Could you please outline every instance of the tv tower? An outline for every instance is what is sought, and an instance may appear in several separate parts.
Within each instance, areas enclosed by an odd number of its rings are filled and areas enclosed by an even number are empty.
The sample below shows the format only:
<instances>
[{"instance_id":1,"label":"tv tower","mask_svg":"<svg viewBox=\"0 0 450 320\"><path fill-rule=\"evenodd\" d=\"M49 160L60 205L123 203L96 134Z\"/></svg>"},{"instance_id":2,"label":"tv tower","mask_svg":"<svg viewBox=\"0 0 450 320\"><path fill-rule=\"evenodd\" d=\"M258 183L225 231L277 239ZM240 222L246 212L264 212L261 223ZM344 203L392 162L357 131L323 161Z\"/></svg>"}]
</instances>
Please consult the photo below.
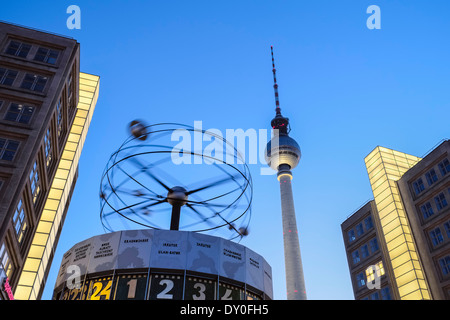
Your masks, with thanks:
<instances>
[{"instance_id":1,"label":"tv tower","mask_svg":"<svg viewBox=\"0 0 450 320\"><path fill-rule=\"evenodd\" d=\"M267 145L265 156L266 161L271 168L278 171L277 178L280 184L282 219L284 246L287 296L287 300L307 300L306 293L297 227L292 189L291 183L292 179L292 174L291 170L297 166L301 157L300 147L294 139L289 136L290 128L288 118L282 116L279 104L278 87L276 77L276 72L273 53L273 46L271 46L272 61L276 109L276 116L271 120L271 125L274 131L274 136Z\"/></svg>"}]
</instances>

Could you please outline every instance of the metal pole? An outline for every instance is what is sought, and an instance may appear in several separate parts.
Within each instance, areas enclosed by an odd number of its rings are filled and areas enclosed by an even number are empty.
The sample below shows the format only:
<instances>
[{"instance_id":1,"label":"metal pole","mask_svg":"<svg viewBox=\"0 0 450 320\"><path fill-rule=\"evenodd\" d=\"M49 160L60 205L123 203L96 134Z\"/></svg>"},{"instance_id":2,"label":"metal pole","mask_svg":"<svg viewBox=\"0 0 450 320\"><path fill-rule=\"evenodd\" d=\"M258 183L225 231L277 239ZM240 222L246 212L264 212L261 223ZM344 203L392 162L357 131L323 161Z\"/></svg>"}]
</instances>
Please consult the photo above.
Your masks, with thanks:
<instances>
[{"instance_id":1,"label":"metal pole","mask_svg":"<svg viewBox=\"0 0 450 320\"><path fill-rule=\"evenodd\" d=\"M172 205L172 209L171 222L170 230L179 230L179 223L180 217L181 205L180 205L176 203Z\"/></svg>"}]
</instances>

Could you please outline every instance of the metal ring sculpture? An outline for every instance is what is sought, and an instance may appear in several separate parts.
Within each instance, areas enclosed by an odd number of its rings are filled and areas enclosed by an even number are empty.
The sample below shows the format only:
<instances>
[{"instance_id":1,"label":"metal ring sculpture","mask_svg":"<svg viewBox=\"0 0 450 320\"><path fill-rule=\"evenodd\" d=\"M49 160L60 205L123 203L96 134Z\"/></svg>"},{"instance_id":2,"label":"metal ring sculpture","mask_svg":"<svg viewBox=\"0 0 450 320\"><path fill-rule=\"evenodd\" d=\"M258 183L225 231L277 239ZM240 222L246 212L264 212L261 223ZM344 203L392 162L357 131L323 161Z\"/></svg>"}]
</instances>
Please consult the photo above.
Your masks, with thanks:
<instances>
[{"instance_id":1,"label":"metal ring sculpture","mask_svg":"<svg viewBox=\"0 0 450 320\"><path fill-rule=\"evenodd\" d=\"M131 134L111 156L102 176L100 187L100 219L105 230L112 231L140 226L155 229L166 229L170 219L170 229L212 233L225 231L230 239L242 238L248 234L248 227L251 216L251 207L253 188L249 169L238 150L219 134L185 125L174 123L161 123L147 126L135 119L129 126ZM218 152L207 154L201 150L174 146L173 137L175 133L186 135L202 135L203 141L214 138L214 142L225 146L227 162ZM194 162L175 164L173 159L181 154ZM203 176L208 176L207 180L198 180ZM221 175L216 178L217 172Z\"/></svg>"}]
</instances>

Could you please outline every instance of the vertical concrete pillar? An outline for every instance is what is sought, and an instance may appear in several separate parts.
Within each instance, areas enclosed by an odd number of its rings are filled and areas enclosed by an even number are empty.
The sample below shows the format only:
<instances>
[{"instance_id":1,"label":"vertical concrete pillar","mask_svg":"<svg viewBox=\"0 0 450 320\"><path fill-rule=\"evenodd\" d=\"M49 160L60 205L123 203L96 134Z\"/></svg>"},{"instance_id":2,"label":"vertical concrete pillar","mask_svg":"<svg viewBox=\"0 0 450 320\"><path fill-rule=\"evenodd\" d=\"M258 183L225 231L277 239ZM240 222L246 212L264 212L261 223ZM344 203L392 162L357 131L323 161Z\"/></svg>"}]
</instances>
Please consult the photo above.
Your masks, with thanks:
<instances>
[{"instance_id":1,"label":"vertical concrete pillar","mask_svg":"<svg viewBox=\"0 0 450 320\"><path fill-rule=\"evenodd\" d=\"M292 176L290 171L279 171L278 178L280 183L281 201L284 246L287 298L289 300L306 300L307 298L303 270L300 249L293 197L291 182Z\"/></svg>"}]
</instances>

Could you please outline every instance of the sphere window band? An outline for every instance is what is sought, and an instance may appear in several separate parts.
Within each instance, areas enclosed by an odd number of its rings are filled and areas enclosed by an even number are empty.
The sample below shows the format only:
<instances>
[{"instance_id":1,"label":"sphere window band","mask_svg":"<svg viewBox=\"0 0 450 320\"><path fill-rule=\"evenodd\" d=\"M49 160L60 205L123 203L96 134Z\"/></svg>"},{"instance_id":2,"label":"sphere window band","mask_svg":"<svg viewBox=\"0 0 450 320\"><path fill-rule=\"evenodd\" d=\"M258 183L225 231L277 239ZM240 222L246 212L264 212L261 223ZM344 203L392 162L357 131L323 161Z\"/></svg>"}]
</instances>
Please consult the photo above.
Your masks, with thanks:
<instances>
[{"instance_id":1,"label":"sphere window band","mask_svg":"<svg viewBox=\"0 0 450 320\"><path fill-rule=\"evenodd\" d=\"M78 288L74 288L70 289L65 286L54 291L53 300L265 300L270 300L270 298L262 292L243 283L239 283L235 281L226 279L222 277L218 281L205 275L184 275L181 270L179 274L150 273L150 278L144 273L115 274L107 276L100 276L84 279Z\"/></svg>"}]
</instances>

